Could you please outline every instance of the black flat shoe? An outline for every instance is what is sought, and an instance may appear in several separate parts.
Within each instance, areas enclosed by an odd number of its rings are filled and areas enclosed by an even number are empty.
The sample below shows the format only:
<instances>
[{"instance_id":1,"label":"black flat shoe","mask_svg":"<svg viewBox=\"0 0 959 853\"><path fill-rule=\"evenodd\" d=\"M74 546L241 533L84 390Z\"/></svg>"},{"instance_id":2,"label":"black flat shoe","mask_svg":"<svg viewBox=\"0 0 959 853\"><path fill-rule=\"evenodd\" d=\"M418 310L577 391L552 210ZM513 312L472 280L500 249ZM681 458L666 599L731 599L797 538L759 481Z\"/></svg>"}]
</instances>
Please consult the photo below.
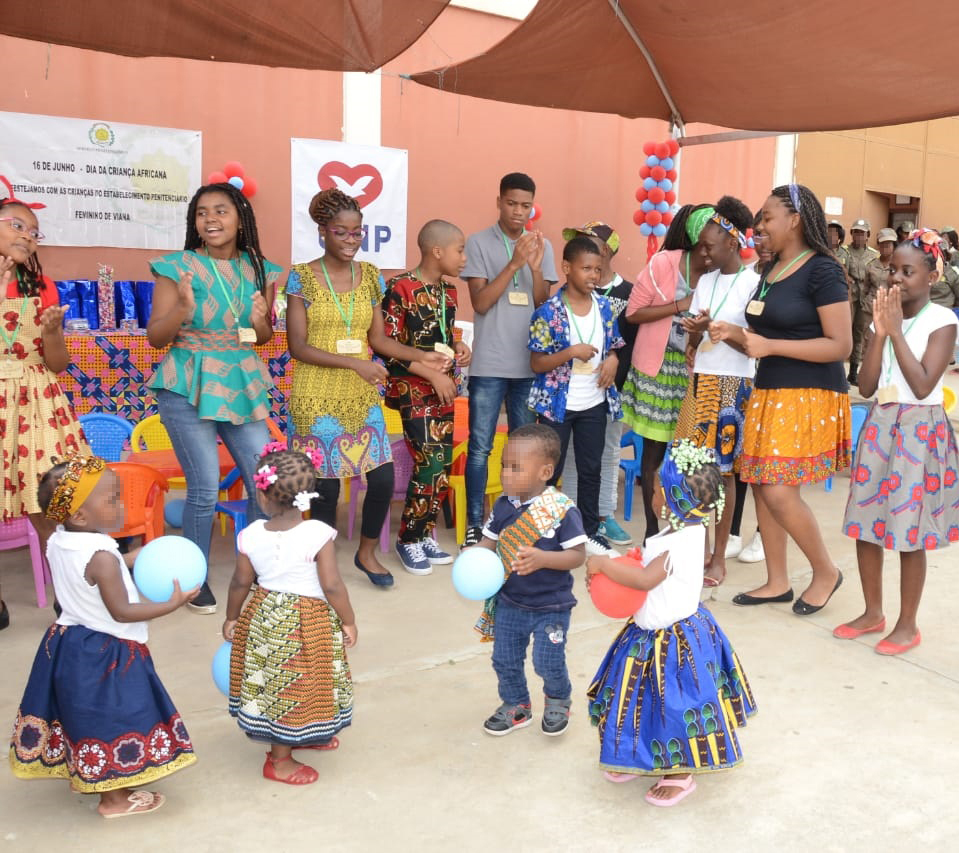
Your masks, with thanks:
<instances>
[{"instance_id":1,"label":"black flat shoe","mask_svg":"<svg viewBox=\"0 0 959 853\"><path fill-rule=\"evenodd\" d=\"M368 577L372 584L381 587L390 587L394 585L394 577L388 571L385 573L379 573L371 572L363 566L359 559L358 554L354 554L354 565Z\"/></svg>"},{"instance_id":2,"label":"black flat shoe","mask_svg":"<svg viewBox=\"0 0 959 853\"><path fill-rule=\"evenodd\" d=\"M746 593L740 593L733 597L732 602L737 605L743 606L747 606L777 603L787 603L793 601L795 591L791 588L786 592L777 596L767 597L763 597L753 596Z\"/></svg>"},{"instance_id":3,"label":"black flat shoe","mask_svg":"<svg viewBox=\"0 0 959 853\"><path fill-rule=\"evenodd\" d=\"M792 609L796 615L805 616L811 615L823 609L841 585L843 582L843 576L841 571L839 571L837 581L832 591L826 601L821 605L817 606L811 605L806 602L800 597L794 603Z\"/></svg>"},{"instance_id":4,"label":"black flat shoe","mask_svg":"<svg viewBox=\"0 0 959 853\"><path fill-rule=\"evenodd\" d=\"M8 627L9 627L10 621L9 612L5 603L0 599L0 631Z\"/></svg>"}]
</instances>

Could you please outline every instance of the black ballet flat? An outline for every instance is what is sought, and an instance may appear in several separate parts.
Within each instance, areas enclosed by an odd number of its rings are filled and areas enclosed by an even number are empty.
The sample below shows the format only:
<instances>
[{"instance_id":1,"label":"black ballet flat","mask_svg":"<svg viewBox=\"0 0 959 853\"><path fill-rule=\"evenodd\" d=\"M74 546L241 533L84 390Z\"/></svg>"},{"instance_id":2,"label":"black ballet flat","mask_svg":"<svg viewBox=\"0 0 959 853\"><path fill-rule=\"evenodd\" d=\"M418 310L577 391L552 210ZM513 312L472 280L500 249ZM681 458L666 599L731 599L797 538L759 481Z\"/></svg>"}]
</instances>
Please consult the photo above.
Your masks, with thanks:
<instances>
[{"instance_id":1,"label":"black ballet flat","mask_svg":"<svg viewBox=\"0 0 959 853\"><path fill-rule=\"evenodd\" d=\"M732 602L737 605L743 606L747 606L778 603L788 603L794 600L794 590L791 588L786 592L777 596L767 597L763 597L753 596L746 593L740 593L733 597Z\"/></svg>"},{"instance_id":2,"label":"black ballet flat","mask_svg":"<svg viewBox=\"0 0 959 853\"><path fill-rule=\"evenodd\" d=\"M843 583L843 576L841 571L839 571L837 581L832 591L826 601L821 605L817 606L811 605L806 602L800 597L794 603L792 609L795 614L801 616L806 616L811 615L823 609L829 602L831 598Z\"/></svg>"},{"instance_id":3,"label":"black ballet flat","mask_svg":"<svg viewBox=\"0 0 959 853\"><path fill-rule=\"evenodd\" d=\"M394 584L394 577L389 572L383 573L379 573L371 572L363 566L359 559L358 554L354 554L354 563L357 568L364 573L375 586L384 587L392 587Z\"/></svg>"}]
</instances>

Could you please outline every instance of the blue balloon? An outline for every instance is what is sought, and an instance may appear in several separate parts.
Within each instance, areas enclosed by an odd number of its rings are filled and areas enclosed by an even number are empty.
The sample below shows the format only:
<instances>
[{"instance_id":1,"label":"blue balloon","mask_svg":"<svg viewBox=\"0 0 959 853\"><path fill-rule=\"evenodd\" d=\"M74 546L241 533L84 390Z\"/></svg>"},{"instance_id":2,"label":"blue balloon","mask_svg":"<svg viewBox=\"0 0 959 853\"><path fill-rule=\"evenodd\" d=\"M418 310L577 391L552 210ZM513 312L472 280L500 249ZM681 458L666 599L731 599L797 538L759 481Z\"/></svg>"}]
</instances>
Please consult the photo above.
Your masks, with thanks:
<instances>
[{"instance_id":1,"label":"blue balloon","mask_svg":"<svg viewBox=\"0 0 959 853\"><path fill-rule=\"evenodd\" d=\"M666 192L671 191L673 187L673 182L667 178L659 182L658 186Z\"/></svg>"},{"instance_id":2,"label":"blue balloon","mask_svg":"<svg viewBox=\"0 0 959 853\"><path fill-rule=\"evenodd\" d=\"M502 587L505 580L505 571L503 563L495 552L483 547L473 547L463 551L456 559L452 568L452 581L457 592L465 598L477 601L484 600L492 596Z\"/></svg>"},{"instance_id":3,"label":"blue balloon","mask_svg":"<svg viewBox=\"0 0 959 853\"><path fill-rule=\"evenodd\" d=\"M644 222L639 227L641 235L649 237L653 233L652 228L650 225Z\"/></svg>"},{"instance_id":4,"label":"blue balloon","mask_svg":"<svg viewBox=\"0 0 959 853\"><path fill-rule=\"evenodd\" d=\"M242 190L244 186L244 182L242 178L238 176L233 176L228 179L228 183L233 186L238 190Z\"/></svg>"},{"instance_id":5,"label":"blue balloon","mask_svg":"<svg viewBox=\"0 0 959 853\"><path fill-rule=\"evenodd\" d=\"M667 225L660 223L653 227L652 232L654 236L660 237L664 236L667 232Z\"/></svg>"},{"instance_id":6,"label":"blue balloon","mask_svg":"<svg viewBox=\"0 0 959 853\"><path fill-rule=\"evenodd\" d=\"M226 696L229 696L230 667L230 662L232 647L232 642L224 642L219 648L213 657L212 666L212 675L215 686Z\"/></svg>"},{"instance_id":7,"label":"blue balloon","mask_svg":"<svg viewBox=\"0 0 959 853\"><path fill-rule=\"evenodd\" d=\"M171 527L182 528L185 503L185 499L173 499L166 502L164 508L164 516L165 520Z\"/></svg>"},{"instance_id":8,"label":"blue balloon","mask_svg":"<svg viewBox=\"0 0 959 853\"><path fill-rule=\"evenodd\" d=\"M646 165L651 168L660 165L660 159L655 155L649 155L646 161Z\"/></svg>"},{"instance_id":9,"label":"blue balloon","mask_svg":"<svg viewBox=\"0 0 959 853\"><path fill-rule=\"evenodd\" d=\"M643 186L647 191L657 187L657 183L652 177L648 177L644 179Z\"/></svg>"},{"instance_id":10,"label":"blue balloon","mask_svg":"<svg viewBox=\"0 0 959 853\"><path fill-rule=\"evenodd\" d=\"M141 594L153 602L168 602L173 593L173 580L178 580L182 591L192 590L205 581L207 573L207 563L200 548L193 542L181 536L167 535L153 540L145 545L136 557L133 572L134 581Z\"/></svg>"},{"instance_id":11,"label":"blue balloon","mask_svg":"<svg viewBox=\"0 0 959 853\"><path fill-rule=\"evenodd\" d=\"M670 156L661 160L660 165L668 172L674 168L674 161Z\"/></svg>"},{"instance_id":12,"label":"blue balloon","mask_svg":"<svg viewBox=\"0 0 959 853\"><path fill-rule=\"evenodd\" d=\"M653 211L655 209L655 205L647 199L641 203L641 210L645 213Z\"/></svg>"},{"instance_id":13,"label":"blue balloon","mask_svg":"<svg viewBox=\"0 0 959 853\"><path fill-rule=\"evenodd\" d=\"M656 210L661 213L665 213L670 210L670 206L668 202L663 201L656 205Z\"/></svg>"}]
</instances>

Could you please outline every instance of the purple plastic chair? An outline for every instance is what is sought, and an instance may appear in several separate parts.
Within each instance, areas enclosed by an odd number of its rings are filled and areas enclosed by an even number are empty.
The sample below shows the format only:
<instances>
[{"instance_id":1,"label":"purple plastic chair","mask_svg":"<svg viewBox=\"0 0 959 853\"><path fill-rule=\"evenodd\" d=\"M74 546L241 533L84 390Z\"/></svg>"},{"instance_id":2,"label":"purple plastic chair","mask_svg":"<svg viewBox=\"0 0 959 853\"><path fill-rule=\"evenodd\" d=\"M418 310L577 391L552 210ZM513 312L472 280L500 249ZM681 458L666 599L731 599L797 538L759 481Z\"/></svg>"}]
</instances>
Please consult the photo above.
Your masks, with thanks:
<instances>
[{"instance_id":1,"label":"purple plastic chair","mask_svg":"<svg viewBox=\"0 0 959 853\"><path fill-rule=\"evenodd\" d=\"M46 586L52 579L47 562L41 551L39 536L27 517L19 517L0 524L0 550L8 550L24 546L29 546L30 553L33 569L36 593L38 607L43 608L47 606Z\"/></svg>"}]
</instances>

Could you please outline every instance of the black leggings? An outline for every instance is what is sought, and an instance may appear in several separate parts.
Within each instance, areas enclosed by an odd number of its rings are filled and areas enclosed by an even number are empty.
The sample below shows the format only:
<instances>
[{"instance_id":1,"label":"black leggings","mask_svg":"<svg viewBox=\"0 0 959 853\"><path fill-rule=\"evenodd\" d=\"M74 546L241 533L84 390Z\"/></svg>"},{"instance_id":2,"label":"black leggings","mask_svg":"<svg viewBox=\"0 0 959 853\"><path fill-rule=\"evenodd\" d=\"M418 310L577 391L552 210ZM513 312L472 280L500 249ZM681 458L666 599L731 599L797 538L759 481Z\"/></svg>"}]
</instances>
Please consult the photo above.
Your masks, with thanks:
<instances>
[{"instance_id":1,"label":"black leggings","mask_svg":"<svg viewBox=\"0 0 959 853\"><path fill-rule=\"evenodd\" d=\"M394 489L394 466L391 461L366 473L367 490L362 510L361 536L370 539L378 538L389 511ZM316 487L319 497L311 501L311 517L336 528L336 511L340 490L340 479L316 479Z\"/></svg>"},{"instance_id":2,"label":"black leggings","mask_svg":"<svg viewBox=\"0 0 959 853\"><path fill-rule=\"evenodd\" d=\"M664 458L667 447L667 443L644 438L640 465L641 481L641 488L644 504L644 510L646 518L646 530L643 541L657 533L659 528L657 516L652 505L655 477Z\"/></svg>"},{"instance_id":3,"label":"black leggings","mask_svg":"<svg viewBox=\"0 0 959 853\"><path fill-rule=\"evenodd\" d=\"M735 501L733 511L731 526L730 535L737 536L741 536L741 525L745 502L749 486L741 480L738 474L735 475Z\"/></svg>"}]
</instances>

